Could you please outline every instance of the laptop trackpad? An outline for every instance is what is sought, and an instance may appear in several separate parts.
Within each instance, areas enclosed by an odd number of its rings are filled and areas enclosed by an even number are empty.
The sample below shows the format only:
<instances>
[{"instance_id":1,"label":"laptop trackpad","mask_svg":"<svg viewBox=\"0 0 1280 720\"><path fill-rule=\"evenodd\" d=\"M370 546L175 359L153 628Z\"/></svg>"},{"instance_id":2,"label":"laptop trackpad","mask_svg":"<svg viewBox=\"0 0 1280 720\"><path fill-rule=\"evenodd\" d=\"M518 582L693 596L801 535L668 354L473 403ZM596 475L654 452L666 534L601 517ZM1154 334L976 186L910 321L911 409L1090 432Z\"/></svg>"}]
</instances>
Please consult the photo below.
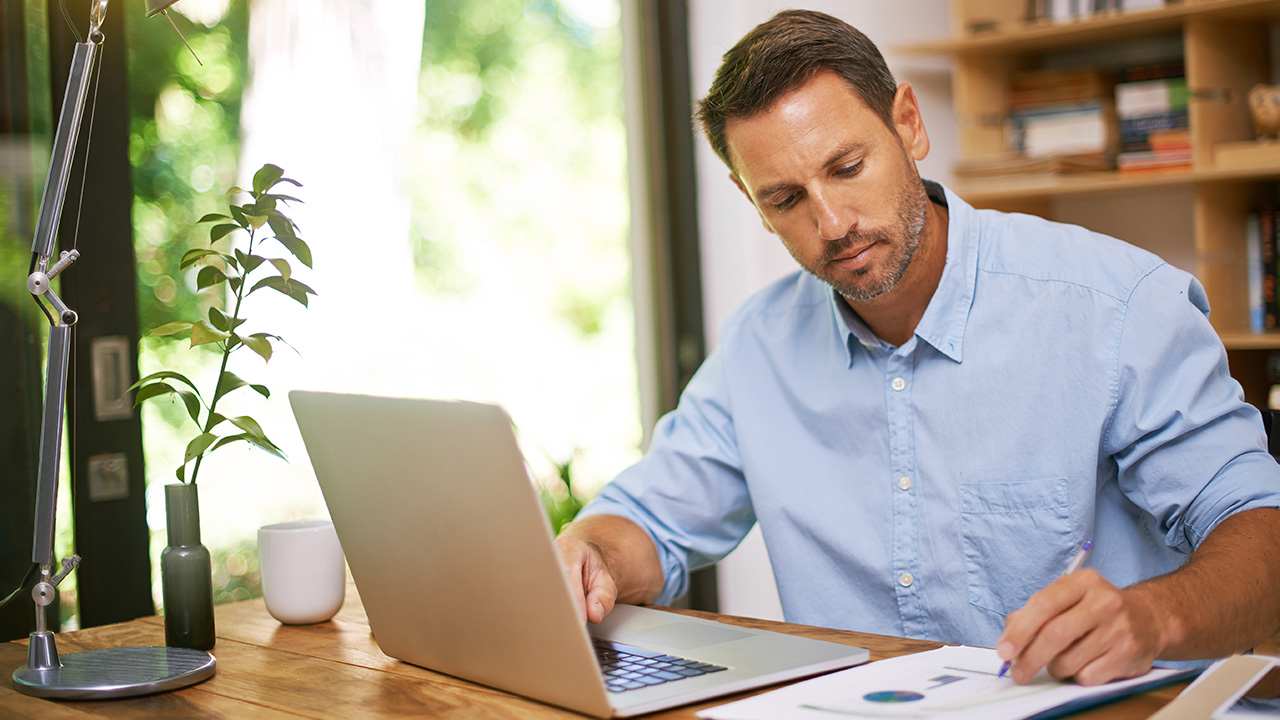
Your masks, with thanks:
<instances>
[{"instance_id":1,"label":"laptop trackpad","mask_svg":"<svg viewBox=\"0 0 1280 720\"><path fill-rule=\"evenodd\" d=\"M626 641L641 646L660 646L680 650L687 650L745 638L754 637L752 633L742 632L719 626L683 621L678 621L640 630L629 630L626 634Z\"/></svg>"}]
</instances>

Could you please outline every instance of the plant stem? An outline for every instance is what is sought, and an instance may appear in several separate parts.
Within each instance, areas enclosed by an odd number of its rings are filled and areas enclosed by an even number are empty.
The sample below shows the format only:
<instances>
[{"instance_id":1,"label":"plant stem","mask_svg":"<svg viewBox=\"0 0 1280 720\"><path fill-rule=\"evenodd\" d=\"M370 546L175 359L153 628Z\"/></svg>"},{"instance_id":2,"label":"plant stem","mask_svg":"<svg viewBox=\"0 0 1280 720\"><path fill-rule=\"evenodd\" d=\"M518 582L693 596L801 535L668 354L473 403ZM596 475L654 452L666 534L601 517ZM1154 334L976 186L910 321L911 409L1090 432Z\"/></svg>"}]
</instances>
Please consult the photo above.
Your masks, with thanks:
<instances>
[{"instance_id":1,"label":"plant stem","mask_svg":"<svg viewBox=\"0 0 1280 720\"><path fill-rule=\"evenodd\" d=\"M232 347L229 338L223 342L223 349L220 368L216 378L216 384L213 399L209 406L205 426L202 432L207 433L212 431L215 409L221 397L221 386L223 377L226 371ZM239 274L240 284L236 291L236 300L230 323L233 330L236 326L235 322L238 318L239 312L244 295L248 271ZM204 457L203 452L195 462L189 482L194 485ZM248 254L252 256L255 230L251 225L248 229L249 235Z\"/></svg>"}]
</instances>

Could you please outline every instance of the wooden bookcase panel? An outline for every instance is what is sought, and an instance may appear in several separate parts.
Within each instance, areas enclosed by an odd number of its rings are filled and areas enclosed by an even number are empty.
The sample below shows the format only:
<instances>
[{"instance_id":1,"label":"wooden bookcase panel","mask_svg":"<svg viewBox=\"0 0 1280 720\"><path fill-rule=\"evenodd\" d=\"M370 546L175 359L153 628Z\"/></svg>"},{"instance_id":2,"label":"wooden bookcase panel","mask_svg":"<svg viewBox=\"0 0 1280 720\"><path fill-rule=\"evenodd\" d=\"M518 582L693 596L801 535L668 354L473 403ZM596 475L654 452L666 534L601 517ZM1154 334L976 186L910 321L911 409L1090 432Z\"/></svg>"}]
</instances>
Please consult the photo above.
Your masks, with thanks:
<instances>
[{"instance_id":1,"label":"wooden bookcase panel","mask_svg":"<svg viewBox=\"0 0 1280 720\"><path fill-rule=\"evenodd\" d=\"M1212 307L1211 320L1227 347L1232 369L1251 402L1265 405L1269 380L1266 371L1267 356L1280 349L1280 332L1250 333L1245 223L1262 183L1280 180L1280 151L1252 153L1253 130L1246 96L1254 85L1271 81L1270 23L1280 22L1280 0L1184 0L1155 9L1095 16L1069 22L1025 21L1026 0L952 0L952 37L896 49L905 53L950 55L953 59L953 95L959 125L960 157L967 159L1003 152L1005 140L1002 124L1010 82L1017 72L1060 60L1060 54L1080 53L1103 57L1109 52L1127 50L1144 39L1180 41L1191 97L1189 108L1193 163L1190 169L1123 174L1114 172L1067 175L1014 175L953 183L954 189L976 206L1031 213L1064 221L1109 212L1124 221L1116 234L1149 249L1194 272L1204 285ZM1152 198L1189 198L1190 207L1177 212L1180 233L1167 232L1152 218L1152 228L1134 228L1144 212L1159 212ZM1234 143L1237 162L1216 162L1215 147Z\"/></svg>"}]
</instances>

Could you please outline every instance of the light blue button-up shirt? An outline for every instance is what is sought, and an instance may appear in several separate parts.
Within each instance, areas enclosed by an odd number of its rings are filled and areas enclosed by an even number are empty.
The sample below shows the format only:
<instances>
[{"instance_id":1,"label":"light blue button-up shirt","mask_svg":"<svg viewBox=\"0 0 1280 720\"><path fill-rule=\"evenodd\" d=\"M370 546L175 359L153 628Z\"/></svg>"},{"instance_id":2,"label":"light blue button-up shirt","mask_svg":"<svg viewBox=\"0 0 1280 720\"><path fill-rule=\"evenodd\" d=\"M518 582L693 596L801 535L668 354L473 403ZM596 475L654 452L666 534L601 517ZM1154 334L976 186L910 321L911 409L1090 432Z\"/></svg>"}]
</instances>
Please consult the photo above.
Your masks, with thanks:
<instances>
[{"instance_id":1,"label":"light blue button-up shirt","mask_svg":"<svg viewBox=\"0 0 1280 720\"><path fill-rule=\"evenodd\" d=\"M618 514L636 521L654 539L667 582L658 602L668 602L686 590L689 571L726 556L758 521L771 557L786 618L793 622L958 643L993 646L1008 614L1060 574L1084 539L1095 541L1089 565L1120 587L1177 568L1222 519L1247 508L1280 505L1280 468L1267 452L1260 419L1228 372L1225 350L1208 321L1205 293L1194 277L1141 250L1103 235L1025 215L978 211L945 190L949 216L947 259L941 282L912 338L898 348L880 341L829 287L806 273L796 273L755 294L726 324L720 345L691 381L675 411L661 418L646 456L604 488L583 514ZM930 195L941 200L942 187L929 182Z\"/></svg>"}]
</instances>

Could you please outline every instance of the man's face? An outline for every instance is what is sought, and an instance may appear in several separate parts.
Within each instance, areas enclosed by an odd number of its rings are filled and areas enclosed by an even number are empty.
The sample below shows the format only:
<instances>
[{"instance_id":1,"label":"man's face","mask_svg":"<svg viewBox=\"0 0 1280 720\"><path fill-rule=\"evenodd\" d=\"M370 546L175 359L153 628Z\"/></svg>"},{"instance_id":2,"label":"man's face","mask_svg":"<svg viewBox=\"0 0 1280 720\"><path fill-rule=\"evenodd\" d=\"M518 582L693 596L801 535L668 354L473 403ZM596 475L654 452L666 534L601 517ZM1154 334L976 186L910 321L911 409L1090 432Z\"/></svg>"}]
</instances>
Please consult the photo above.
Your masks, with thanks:
<instances>
[{"instance_id":1,"label":"man's face","mask_svg":"<svg viewBox=\"0 0 1280 720\"><path fill-rule=\"evenodd\" d=\"M929 149L912 93L900 89L894 105L894 130L890 130L846 82L827 70L777 101L771 108L746 119L729 119L725 131L735 182L755 205L767 229L780 237L800 266L853 301L868 301L893 289L905 273L916 250L925 221L927 197L911 158L922 159Z\"/></svg>"}]
</instances>

